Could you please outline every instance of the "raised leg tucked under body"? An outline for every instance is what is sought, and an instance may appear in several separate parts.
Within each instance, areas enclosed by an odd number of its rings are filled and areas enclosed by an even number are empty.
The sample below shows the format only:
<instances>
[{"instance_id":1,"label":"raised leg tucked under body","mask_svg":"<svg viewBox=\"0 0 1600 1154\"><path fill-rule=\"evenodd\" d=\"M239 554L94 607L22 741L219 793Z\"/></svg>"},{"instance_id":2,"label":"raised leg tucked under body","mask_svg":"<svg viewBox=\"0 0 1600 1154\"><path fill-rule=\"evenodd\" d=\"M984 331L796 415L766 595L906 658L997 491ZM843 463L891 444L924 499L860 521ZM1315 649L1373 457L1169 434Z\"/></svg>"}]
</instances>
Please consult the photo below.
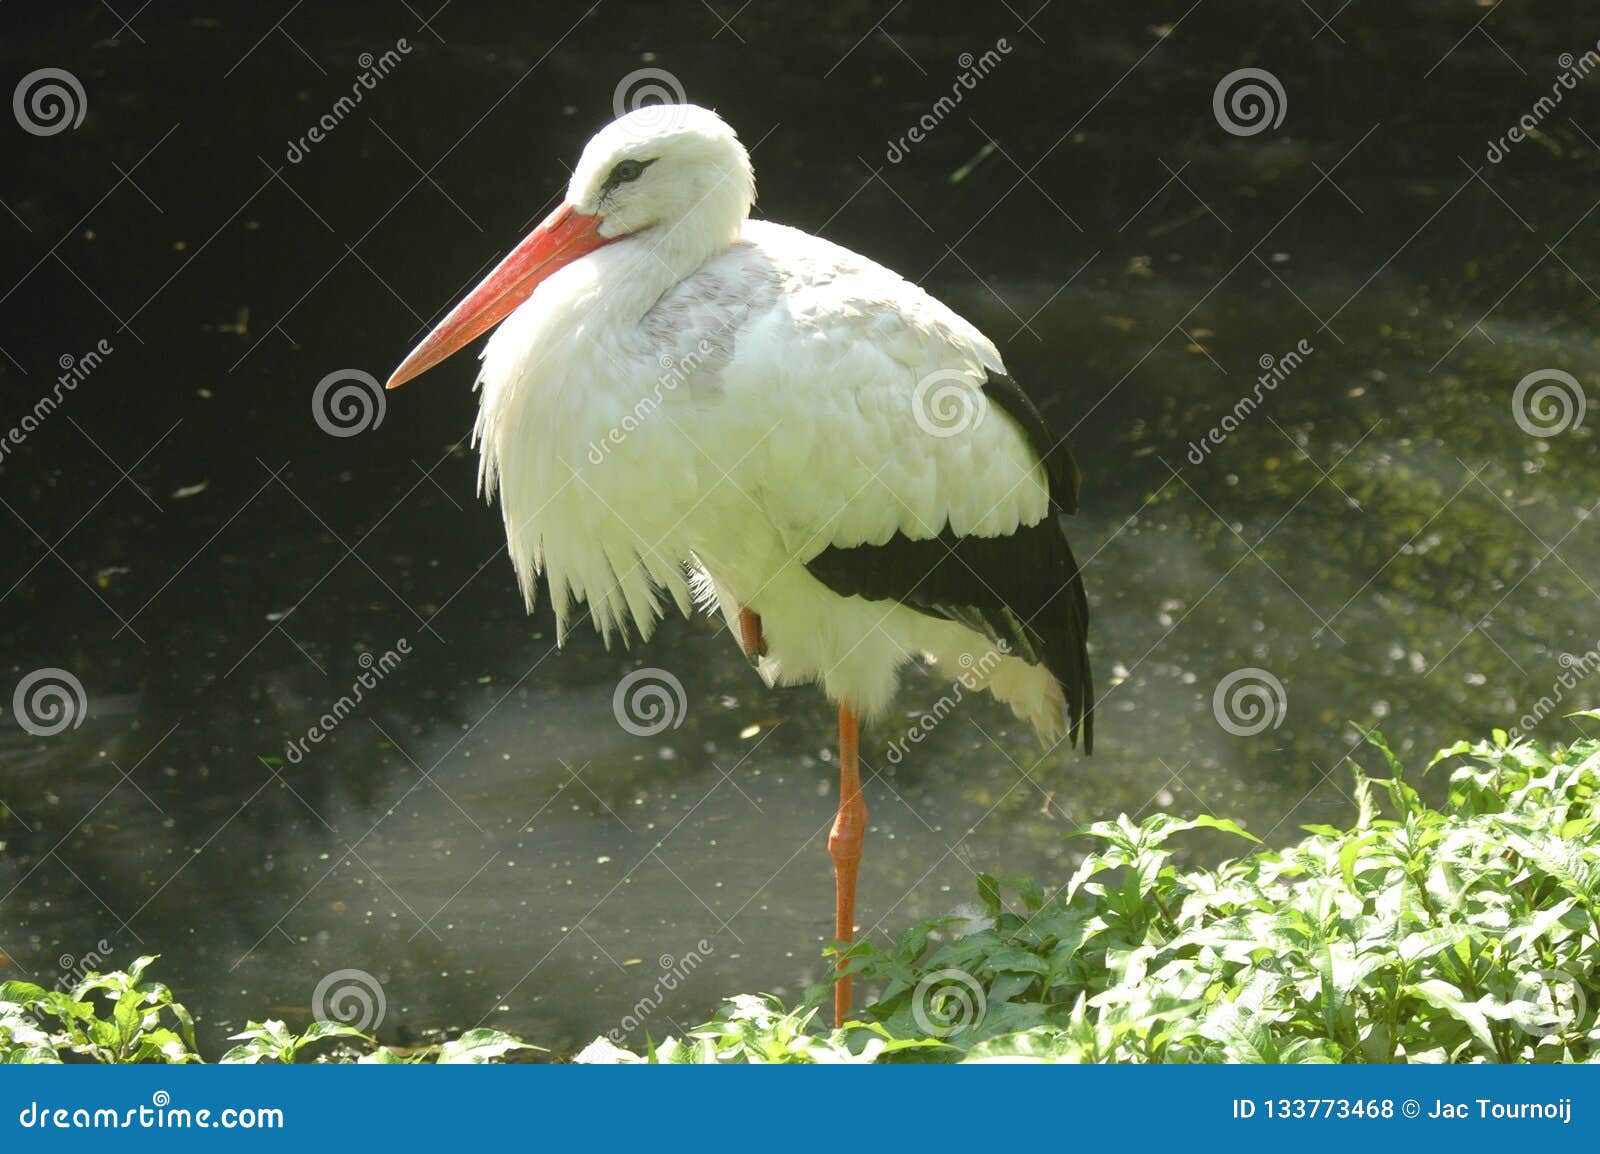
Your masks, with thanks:
<instances>
[{"instance_id":1,"label":"raised leg tucked under body","mask_svg":"<svg viewBox=\"0 0 1600 1154\"><path fill-rule=\"evenodd\" d=\"M753 664L766 655L767 651L760 616L745 607L739 610L739 629L741 646L746 656Z\"/></svg>"}]
</instances>

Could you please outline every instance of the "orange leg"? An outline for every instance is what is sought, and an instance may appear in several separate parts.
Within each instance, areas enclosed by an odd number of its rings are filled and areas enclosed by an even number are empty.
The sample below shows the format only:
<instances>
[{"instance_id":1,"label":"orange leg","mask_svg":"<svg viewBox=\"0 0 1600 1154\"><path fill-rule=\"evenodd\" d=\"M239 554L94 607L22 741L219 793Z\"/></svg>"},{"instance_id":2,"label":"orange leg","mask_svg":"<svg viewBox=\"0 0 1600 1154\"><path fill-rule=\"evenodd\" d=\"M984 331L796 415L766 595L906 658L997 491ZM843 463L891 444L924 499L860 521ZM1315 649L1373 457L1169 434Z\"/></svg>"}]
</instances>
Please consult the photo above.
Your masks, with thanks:
<instances>
[{"instance_id":1,"label":"orange leg","mask_svg":"<svg viewBox=\"0 0 1600 1154\"><path fill-rule=\"evenodd\" d=\"M838 810L829 838L829 852L834 864L836 885L836 915L835 936L838 941L848 943L853 940L856 883L866 829L867 811L862 793L859 772L859 717L849 706L841 703L839 709L840 788ZM835 1027L842 1026L850 1012L852 1004L852 980L844 976L835 984Z\"/></svg>"},{"instance_id":2,"label":"orange leg","mask_svg":"<svg viewBox=\"0 0 1600 1154\"><path fill-rule=\"evenodd\" d=\"M760 616L748 609L741 608L739 614L739 622L740 642L745 654L753 663L760 658L766 656L767 650Z\"/></svg>"}]
</instances>

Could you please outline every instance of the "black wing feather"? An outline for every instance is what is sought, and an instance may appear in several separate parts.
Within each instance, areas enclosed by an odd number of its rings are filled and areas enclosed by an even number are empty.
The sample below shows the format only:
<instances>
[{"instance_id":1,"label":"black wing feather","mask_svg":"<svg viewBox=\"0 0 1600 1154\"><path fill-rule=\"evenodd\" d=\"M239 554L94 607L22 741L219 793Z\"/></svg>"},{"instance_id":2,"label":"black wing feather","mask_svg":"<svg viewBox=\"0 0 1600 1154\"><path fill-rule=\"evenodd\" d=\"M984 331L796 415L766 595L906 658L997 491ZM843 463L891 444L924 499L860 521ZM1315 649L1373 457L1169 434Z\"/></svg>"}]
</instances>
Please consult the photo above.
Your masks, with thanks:
<instances>
[{"instance_id":1,"label":"black wing feather","mask_svg":"<svg viewBox=\"0 0 1600 1154\"><path fill-rule=\"evenodd\" d=\"M1055 435L1032 400L1016 381L1008 375L989 372L983 392L1021 427L1029 442L1045 465L1052 502L1064 513L1074 514L1078 513L1081 475L1066 439Z\"/></svg>"},{"instance_id":2,"label":"black wing feather","mask_svg":"<svg viewBox=\"0 0 1600 1154\"><path fill-rule=\"evenodd\" d=\"M1053 512L1037 523L997 537L956 536L948 527L935 538L913 540L899 533L882 545L830 547L807 564L808 570L836 594L895 601L934 617L956 621L1006 646L1013 655L1046 667L1061 685L1068 704L1069 736L1075 743L1081 734L1086 754L1093 750L1092 680L1087 651L1089 612L1082 576L1055 509L1076 513L1081 476L1065 440L1054 437L1036 406L1010 377L990 372L985 391L1021 428L1046 467Z\"/></svg>"}]
</instances>

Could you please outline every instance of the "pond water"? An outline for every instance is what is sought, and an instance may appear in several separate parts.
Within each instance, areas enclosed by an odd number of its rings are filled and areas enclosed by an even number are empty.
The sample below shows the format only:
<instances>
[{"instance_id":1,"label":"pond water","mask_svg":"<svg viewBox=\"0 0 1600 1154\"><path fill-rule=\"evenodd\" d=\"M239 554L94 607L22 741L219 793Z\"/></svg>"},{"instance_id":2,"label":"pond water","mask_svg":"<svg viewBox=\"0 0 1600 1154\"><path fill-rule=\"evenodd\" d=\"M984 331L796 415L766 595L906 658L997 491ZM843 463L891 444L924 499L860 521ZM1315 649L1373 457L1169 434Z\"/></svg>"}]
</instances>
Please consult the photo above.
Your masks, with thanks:
<instances>
[{"instance_id":1,"label":"pond water","mask_svg":"<svg viewBox=\"0 0 1600 1154\"><path fill-rule=\"evenodd\" d=\"M1324 30L1271 4L1241 49L1239 11L1143 18L1047 11L1030 32L1009 11L914 20L849 3L821 22L756 5L723 30L708 16L671 22L648 5L607 3L587 22L502 4L447 10L431 35L406 12L308 11L274 31L267 16L154 11L127 30L88 4L4 40L13 72L56 63L83 78L90 114L75 132L21 140L2 189L17 236L6 259L1 424L15 425L72 355L112 348L0 468L7 547L0 559L0 974L50 982L87 958L162 954L159 972L200 1015L207 1050L250 1017L306 1018L320 980L363 970L382 988L386 1040L482 1022L566 1052L625 1023L635 1043L704 1018L722 995L763 989L795 999L824 973L831 907L834 712L816 691L765 689L718 620L670 620L646 648L609 652L583 629L558 653L546 607L525 616L494 511L476 500L468 361L390 396L382 423L352 438L328 437L309 414L317 381L352 366L382 376L431 317L539 215L630 69L665 67L753 143L764 215L821 232L917 278L992 335L1074 444L1087 484L1072 538L1087 571L1100 702L1095 757L1045 750L989 700L966 699L898 762L885 751L951 688L947 671L908 670L899 716L865 735L871 820L858 910L877 937L973 902L976 870L1065 882L1082 844L1062 838L1077 822L1162 811L1232 816L1272 845L1350 815L1350 757L1373 765L1354 726L1378 726L1417 773L1439 745L1517 723L1600 643L1595 423L1513 404L1518 381L1539 370L1596 380L1597 156L1579 94L1496 165L1484 151L1551 83L1579 36L1504 22L1448 52L1476 14L1408 3ZM1253 137L1221 132L1210 99L1218 77L1245 64L1272 68L1288 90L1285 123ZM70 671L88 699L81 726L39 737L16 724L10 689L45 666ZM685 688L681 724L649 737L625 732L612 713L619 679L645 666L669 671ZM298 163L285 155L361 72L358 57L402 38L414 49ZM953 114L893 164L884 153L998 37L1009 48ZM1600 679L1576 686L1535 732L1554 741L1578 732L1560 713L1600 701ZM1189 860L1216 862L1244 844L1217 834L1185 842ZM359 702L320 740L307 734L364 676Z\"/></svg>"}]
</instances>

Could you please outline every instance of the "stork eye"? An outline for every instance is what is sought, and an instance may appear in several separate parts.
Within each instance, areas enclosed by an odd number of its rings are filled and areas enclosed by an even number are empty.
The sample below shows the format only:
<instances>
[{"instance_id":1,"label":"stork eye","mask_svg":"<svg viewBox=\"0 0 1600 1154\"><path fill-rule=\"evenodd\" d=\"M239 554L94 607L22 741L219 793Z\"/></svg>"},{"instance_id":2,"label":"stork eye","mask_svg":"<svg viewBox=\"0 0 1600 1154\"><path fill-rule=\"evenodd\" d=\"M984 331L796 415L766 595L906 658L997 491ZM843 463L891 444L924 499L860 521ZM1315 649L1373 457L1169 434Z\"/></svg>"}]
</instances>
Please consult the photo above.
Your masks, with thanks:
<instances>
[{"instance_id":1,"label":"stork eye","mask_svg":"<svg viewBox=\"0 0 1600 1154\"><path fill-rule=\"evenodd\" d=\"M648 165L654 163L654 159L647 161L641 161L634 159L627 159L620 162L612 169L605 182L605 186L609 189L638 179L642 174Z\"/></svg>"}]
</instances>

